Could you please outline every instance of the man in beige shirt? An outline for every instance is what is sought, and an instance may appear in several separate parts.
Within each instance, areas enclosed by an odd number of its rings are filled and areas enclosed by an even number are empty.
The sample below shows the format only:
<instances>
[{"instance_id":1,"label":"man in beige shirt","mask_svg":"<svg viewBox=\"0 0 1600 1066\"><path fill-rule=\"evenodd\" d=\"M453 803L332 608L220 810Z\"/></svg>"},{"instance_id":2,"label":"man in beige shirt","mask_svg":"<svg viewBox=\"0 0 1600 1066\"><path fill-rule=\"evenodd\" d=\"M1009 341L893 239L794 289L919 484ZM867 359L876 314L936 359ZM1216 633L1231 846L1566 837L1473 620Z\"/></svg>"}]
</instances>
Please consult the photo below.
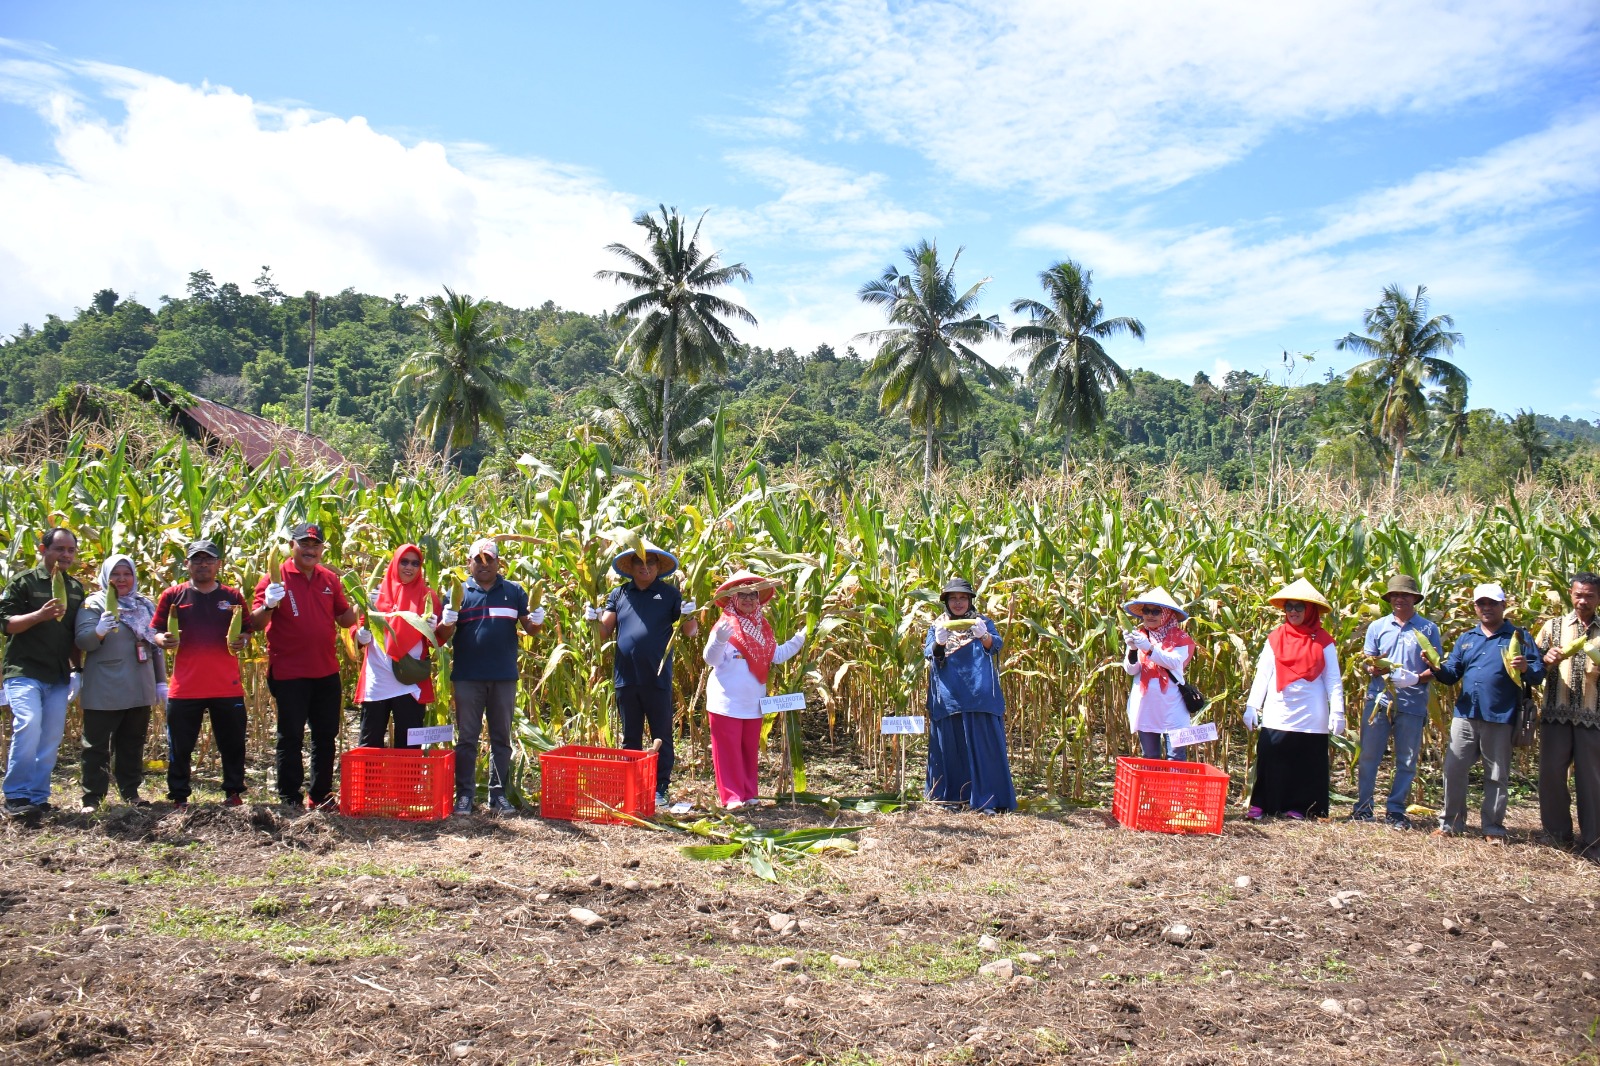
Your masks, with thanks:
<instances>
[{"instance_id":1,"label":"man in beige shirt","mask_svg":"<svg viewBox=\"0 0 1600 1066\"><path fill-rule=\"evenodd\" d=\"M1600 664L1582 649L1564 654L1581 636L1586 642L1600 640L1600 577L1588 571L1573 575L1570 592L1573 611L1545 623L1535 638L1549 670L1541 715L1539 792L1542 828L1555 844L1572 847L1580 854L1600 860ZM1575 783L1578 832L1575 840L1568 780L1569 767Z\"/></svg>"}]
</instances>

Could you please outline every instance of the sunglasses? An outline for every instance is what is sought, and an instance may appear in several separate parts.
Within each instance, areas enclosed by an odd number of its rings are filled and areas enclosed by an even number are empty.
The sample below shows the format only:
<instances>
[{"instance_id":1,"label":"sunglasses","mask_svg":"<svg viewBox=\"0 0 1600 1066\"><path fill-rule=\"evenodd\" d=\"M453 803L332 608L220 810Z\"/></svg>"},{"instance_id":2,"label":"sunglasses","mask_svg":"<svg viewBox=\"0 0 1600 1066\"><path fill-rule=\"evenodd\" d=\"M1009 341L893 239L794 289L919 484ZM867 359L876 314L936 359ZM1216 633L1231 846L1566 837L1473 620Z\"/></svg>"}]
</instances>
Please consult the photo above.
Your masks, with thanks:
<instances>
[{"instance_id":1,"label":"sunglasses","mask_svg":"<svg viewBox=\"0 0 1600 1066\"><path fill-rule=\"evenodd\" d=\"M1301 612L1305 611L1307 606L1305 603L1297 601L1285 601L1283 608L1286 612Z\"/></svg>"},{"instance_id":2,"label":"sunglasses","mask_svg":"<svg viewBox=\"0 0 1600 1066\"><path fill-rule=\"evenodd\" d=\"M741 599L759 599L760 595L759 591L740 591L735 593L736 598Z\"/></svg>"},{"instance_id":3,"label":"sunglasses","mask_svg":"<svg viewBox=\"0 0 1600 1066\"><path fill-rule=\"evenodd\" d=\"M1152 617L1161 615L1165 608L1146 606L1142 606L1137 609L1139 614L1146 617Z\"/></svg>"},{"instance_id":4,"label":"sunglasses","mask_svg":"<svg viewBox=\"0 0 1600 1066\"><path fill-rule=\"evenodd\" d=\"M422 566L421 559L409 558L403 558L399 561L398 566L404 568L416 568Z\"/></svg>"}]
</instances>

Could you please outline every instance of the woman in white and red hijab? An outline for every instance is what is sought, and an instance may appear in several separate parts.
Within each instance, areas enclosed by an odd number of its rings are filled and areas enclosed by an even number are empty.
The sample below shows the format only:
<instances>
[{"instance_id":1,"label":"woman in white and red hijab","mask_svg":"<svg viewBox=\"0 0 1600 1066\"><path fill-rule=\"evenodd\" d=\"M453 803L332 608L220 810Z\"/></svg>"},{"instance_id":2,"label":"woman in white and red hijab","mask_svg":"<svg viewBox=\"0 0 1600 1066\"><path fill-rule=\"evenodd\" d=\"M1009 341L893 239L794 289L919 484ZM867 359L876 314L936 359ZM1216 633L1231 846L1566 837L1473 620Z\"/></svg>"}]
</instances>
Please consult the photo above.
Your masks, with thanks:
<instances>
[{"instance_id":1,"label":"woman in white and red hijab","mask_svg":"<svg viewBox=\"0 0 1600 1066\"><path fill-rule=\"evenodd\" d=\"M435 697L428 659L430 647L422 632L401 618L386 618L388 633L379 642L364 623L356 632L356 640L365 647L356 692L356 701L361 708L359 746L386 747L392 722L394 748L417 747L406 742L408 730L424 726L425 708ZM375 613L407 611L436 624L442 609L442 597L428 587L423 572L423 553L416 544L405 544L395 551L371 607Z\"/></svg>"},{"instance_id":2,"label":"woman in white and red hijab","mask_svg":"<svg viewBox=\"0 0 1600 1066\"><path fill-rule=\"evenodd\" d=\"M1157 587L1123 604L1124 611L1141 620L1141 626L1123 635L1128 647L1123 669L1134 679L1129 695L1127 711L1130 728L1138 737L1143 758L1162 760L1164 736L1172 730L1186 728L1191 720L1179 689L1196 649L1195 641L1181 627L1188 616L1164 588ZM1182 760L1184 748L1171 747L1170 759Z\"/></svg>"},{"instance_id":3,"label":"woman in white and red hijab","mask_svg":"<svg viewBox=\"0 0 1600 1066\"><path fill-rule=\"evenodd\" d=\"M724 612L712 629L702 657L712 669L707 681L707 696L714 768L719 801L727 809L757 805L759 748L762 723L760 700L764 697L771 667L793 658L804 644L804 633L798 633L780 646L762 608L773 596L777 583L741 569L716 589L713 600Z\"/></svg>"}]
</instances>

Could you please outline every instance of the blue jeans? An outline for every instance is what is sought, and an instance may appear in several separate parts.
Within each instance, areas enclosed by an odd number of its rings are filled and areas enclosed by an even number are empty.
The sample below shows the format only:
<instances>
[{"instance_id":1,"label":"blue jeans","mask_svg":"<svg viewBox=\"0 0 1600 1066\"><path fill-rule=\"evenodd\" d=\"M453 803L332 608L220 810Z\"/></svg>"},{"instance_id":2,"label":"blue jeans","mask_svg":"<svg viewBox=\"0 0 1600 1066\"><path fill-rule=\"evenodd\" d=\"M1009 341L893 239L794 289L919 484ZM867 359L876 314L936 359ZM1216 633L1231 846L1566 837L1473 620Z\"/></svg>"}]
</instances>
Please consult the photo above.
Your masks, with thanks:
<instances>
[{"instance_id":1,"label":"blue jeans","mask_svg":"<svg viewBox=\"0 0 1600 1066\"><path fill-rule=\"evenodd\" d=\"M64 729L68 702L69 684L65 682L49 684L25 677L4 680L4 687L13 717L13 733L3 785L5 799L42 803L49 799L52 775Z\"/></svg>"},{"instance_id":2,"label":"blue jeans","mask_svg":"<svg viewBox=\"0 0 1600 1066\"><path fill-rule=\"evenodd\" d=\"M1158 760L1163 759L1163 749L1166 738L1165 734L1159 732L1145 731L1139 731L1137 735L1139 740L1143 758ZM1174 761L1183 761L1185 748L1181 747L1170 748L1170 754L1164 757Z\"/></svg>"},{"instance_id":3,"label":"blue jeans","mask_svg":"<svg viewBox=\"0 0 1600 1066\"><path fill-rule=\"evenodd\" d=\"M1420 746L1427 719L1425 715L1417 715L1396 711L1393 721L1381 709L1375 712L1370 698L1362 711L1361 747L1358 765L1358 796L1353 812L1355 816L1372 815L1375 789L1378 770L1392 739L1395 757L1395 771L1387 802L1387 817L1404 817L1409 792L1417 772Z\"/></svg>"}]
</instances>

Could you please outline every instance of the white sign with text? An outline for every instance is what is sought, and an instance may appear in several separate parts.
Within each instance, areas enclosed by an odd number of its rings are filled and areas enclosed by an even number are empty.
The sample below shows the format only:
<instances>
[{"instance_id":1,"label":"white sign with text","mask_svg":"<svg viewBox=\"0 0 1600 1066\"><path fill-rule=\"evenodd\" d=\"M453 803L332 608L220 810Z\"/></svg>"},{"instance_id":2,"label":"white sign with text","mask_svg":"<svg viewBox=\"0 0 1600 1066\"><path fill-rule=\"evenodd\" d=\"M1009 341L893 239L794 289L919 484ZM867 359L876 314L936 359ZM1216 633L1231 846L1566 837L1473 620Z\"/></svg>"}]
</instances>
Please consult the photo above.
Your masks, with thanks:
<instances>
[{"instance_id":1,"label":"white sign with text","mask_svg":"<svg viewBox=\"0 0 1600 1066\"><path fill-rule=\"evenodd\" d=\"M1186 747L1205 742L1218 740L1218 730L1215 723L1206 723L1201 725L1166 731L1171 747Z\"/></svg>"},{"instance_id":2,"label":"white sign with text","mask_svg":"<svg viewBox=\"0 0 1600 1066\"><path fill-rule=\"evenodd\" d=\"M450 725L412 728L407 730L407 743L411 745L423 745L435 743L447 743L454 740L454 727Z\"/></svg>"},{"instance_id":3,"label":"white sign with text","mask_svg":"<svg viewBox=\"0 0 1600 1066\"><path fill-rule=\"evenodd\" d=\"M760 700L760 708L764 716L789 711L799 711L805 709L806 701L803 693L791 693L765 697Z\"/></svg>"},{"instance_id":4,"label":"white sign with text","mask_svg":"<svg viewBox=\"0 0 1600 1066\"><path fill-rule=\"evenodd\" d=\"M925 724L926 720L924 716L886 716L881 719L881 735L912 734L921 734L925 732Z\"/></svg>"}]
</instances>

